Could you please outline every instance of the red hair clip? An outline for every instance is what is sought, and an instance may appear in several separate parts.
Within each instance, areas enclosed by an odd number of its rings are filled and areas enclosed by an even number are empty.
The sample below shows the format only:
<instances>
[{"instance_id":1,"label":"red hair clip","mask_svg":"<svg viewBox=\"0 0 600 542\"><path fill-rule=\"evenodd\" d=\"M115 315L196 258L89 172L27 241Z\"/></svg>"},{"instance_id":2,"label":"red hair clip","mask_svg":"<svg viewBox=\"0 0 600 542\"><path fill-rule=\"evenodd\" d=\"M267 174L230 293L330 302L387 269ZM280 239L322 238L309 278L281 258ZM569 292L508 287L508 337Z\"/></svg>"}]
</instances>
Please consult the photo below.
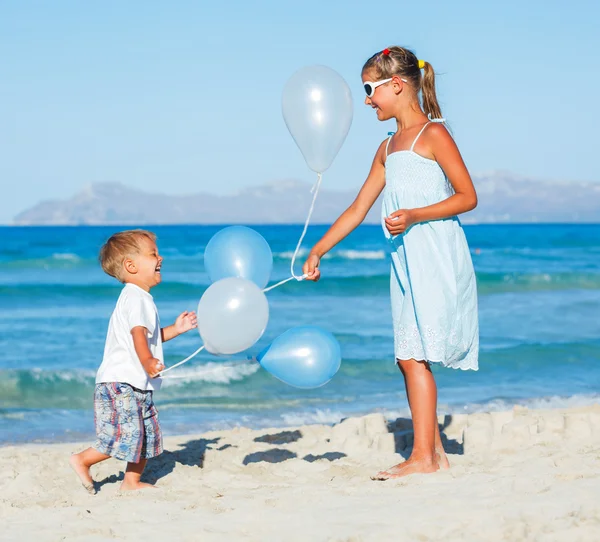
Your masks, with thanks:
<instances>
[{"instance_id":1,"label":"red hair clip","mask_svg":"<svg viewBox=\"0 0 600 542\"><path fill-rule=\"evenodd\" d=\"M389 48L385 48L382 52L383 55L388 56L390 52L390 49Z\"/></svg>"}]
</instances>

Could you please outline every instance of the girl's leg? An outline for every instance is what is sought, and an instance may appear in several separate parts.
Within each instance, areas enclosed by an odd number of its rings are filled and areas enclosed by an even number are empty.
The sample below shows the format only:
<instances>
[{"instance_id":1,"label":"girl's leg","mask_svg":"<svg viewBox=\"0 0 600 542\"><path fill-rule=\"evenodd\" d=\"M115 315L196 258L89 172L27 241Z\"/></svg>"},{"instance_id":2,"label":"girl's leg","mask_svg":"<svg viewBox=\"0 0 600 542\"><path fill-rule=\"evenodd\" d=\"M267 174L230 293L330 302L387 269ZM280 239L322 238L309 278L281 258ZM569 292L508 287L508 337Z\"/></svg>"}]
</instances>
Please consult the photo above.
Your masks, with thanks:
<instances>
[{"instance_id":1,"label":"girl's leg","mask_svg":"<svg viewBox=\"0 0 600 542\"><path fill-rule=\"evenodd\" d=\"M125 491L128 490L135 490L147 488L154 488L153 484L144 483L140 481L143 472L147 462L146 458L137 463L127 463L127 467L124 479L121 485L121 490Z\"/></svg>"},{"instance_id":2,"label":"girl's leg","mask_svg":"<svg viewBox=\"0 0 600 542\"><path fill-rule=\"evenodd\" d=\"M436 408L435 421L435 446L436 457L438 464L439 468L446 469L450 467L442 442L439 427L437 420L437 410ZM410 408L410 401L406 377L406 375L399 360L397 360L398 366L402 373L404 377L405 388ZM436 405L437 403L437 391L436 393ZM429 368L429 370L431 365L427 364Z\"/></svg>"},{"instance_id":3,"label":"girl's leg","mask_svg":"<svg viewBox=\"0 0 600 542\"><path fill-rule=\"evenodd\" d=\"M110 456L102 453L91 447L77 454L73 454L69 461L71 466L80 479L84 487L91 495L96 493L93 480L90 473L90 467L93 465L110 458Z\"/></svg>"},{"instance_id":4,"label":"girl's leg","mask_svg":"<svg viewBox=\"0 0 600 542\"><path fill-rule=\"evenodd\" d=\"M376 475L375 479L385 479L398 477L419 472L423 473L434 472L439 468L436 456L437 398L437 389L433 375L427 362L412 360L397 360L404 377L408 399L413 421L414 441L412 453L408 460Z\"/></svg>"}]
</instances>

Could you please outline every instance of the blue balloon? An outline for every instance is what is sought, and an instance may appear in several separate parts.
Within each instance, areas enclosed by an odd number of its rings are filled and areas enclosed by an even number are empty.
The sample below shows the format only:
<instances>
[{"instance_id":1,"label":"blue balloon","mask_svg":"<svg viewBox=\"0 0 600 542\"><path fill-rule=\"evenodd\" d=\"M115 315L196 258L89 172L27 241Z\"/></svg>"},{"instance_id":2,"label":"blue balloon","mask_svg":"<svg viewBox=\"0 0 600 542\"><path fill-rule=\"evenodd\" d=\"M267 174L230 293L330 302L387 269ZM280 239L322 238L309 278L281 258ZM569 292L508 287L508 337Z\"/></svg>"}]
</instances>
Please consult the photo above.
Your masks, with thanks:
<instances>
[{"instance_id":1,"label":"blue balloon","mask_svg":"<svg viewBox=\"0 0 600 542\"><path fill-rule=\"evenodd\" d=\"M341 364L341 353L339 343L331 333L315 326L300 326L288 330L277 338L257 356L257 360L264 369L283 382L297 388L315 388L325 385L337 372Z\"/></svg>"},{"instance_id":2,"label":"blue balloon","mask_svg":"<svg viewBox=\"0 0 600 542\"><path fill-rule=\"evenodd\" d=\"M221 230L212 237L207 245L204 255L204 265L212 283L224 278L236 277L250 280L262 289L269 282L273 264L273 257L269 244L259 233L252 229L244 226L231 226Z\"/></svg>"}]
</instances>

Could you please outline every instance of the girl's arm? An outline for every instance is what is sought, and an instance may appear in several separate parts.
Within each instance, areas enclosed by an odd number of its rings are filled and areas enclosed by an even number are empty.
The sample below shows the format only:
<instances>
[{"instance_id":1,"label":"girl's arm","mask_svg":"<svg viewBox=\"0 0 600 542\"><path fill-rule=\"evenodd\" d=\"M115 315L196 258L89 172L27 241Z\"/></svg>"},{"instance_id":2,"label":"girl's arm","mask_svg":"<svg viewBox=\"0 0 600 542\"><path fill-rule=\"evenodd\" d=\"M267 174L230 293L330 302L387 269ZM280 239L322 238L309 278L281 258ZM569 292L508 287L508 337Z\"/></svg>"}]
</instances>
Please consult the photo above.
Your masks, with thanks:
<instances>
[{"instance_id":1,"label":"girl's arm","mask_svg":"<svg viewBox=\"0 0 600 542\"><path fill-rule=\"evenodd\" d=\"M385 153L387 140L384 140L376 152L371 169L367 178L354 201L340 216L312 249L303 267L303 272L308 275L309 280L318 280L320 273L318 269L320 258L348 235L363 222L367 214L381 193L385 185Z\"/></svg>"},{"instance_id":2,"label":"girl's arm","mask_svg":"<svg viewBox=\"0 0 600 542\"><path fill-rule=\"evenodd\" d=\"M477 195L471 178L458 149L453 139L445 127L439 124L431 124L425 131L422 138L423 144L427 146L429 152L438 163L446 175L454 189L455 194L443 201L426 207L411 209L400 209L385 219L387 229L394 236L405 232L411 225L415 223L448 218L474 209L477 204Z\"/></svg>"}]
</instances>

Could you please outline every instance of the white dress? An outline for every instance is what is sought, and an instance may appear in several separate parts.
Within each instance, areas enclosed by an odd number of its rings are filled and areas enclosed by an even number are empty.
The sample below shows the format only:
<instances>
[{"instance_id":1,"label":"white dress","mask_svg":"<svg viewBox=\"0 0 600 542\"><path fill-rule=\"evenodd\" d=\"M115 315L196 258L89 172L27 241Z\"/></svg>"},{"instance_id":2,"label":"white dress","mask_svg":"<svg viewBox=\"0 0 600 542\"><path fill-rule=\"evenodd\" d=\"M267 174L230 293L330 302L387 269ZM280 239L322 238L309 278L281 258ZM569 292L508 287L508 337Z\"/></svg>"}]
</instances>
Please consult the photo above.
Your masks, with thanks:
<instances>
[{"instance_id":1,"label":"white dress","mask_svg":"<svg viewBox=\"0 0 600 542\"><path fill-rule=\"evenodd\" d=\"M391 296L394 331L395 359L400 360L425 360L453 368L478 370L479 341L476 278L467 242L460 220L456 217L413 224L404 234L392 237L383 224L391 249ZM427 123L416 137L410 149L386 154L386 182L381 215L385 217L398 210L425 207L445 200L455 192L438 163L414 152L414 145L429 123Z\"/></svg>"}]
</instances>

